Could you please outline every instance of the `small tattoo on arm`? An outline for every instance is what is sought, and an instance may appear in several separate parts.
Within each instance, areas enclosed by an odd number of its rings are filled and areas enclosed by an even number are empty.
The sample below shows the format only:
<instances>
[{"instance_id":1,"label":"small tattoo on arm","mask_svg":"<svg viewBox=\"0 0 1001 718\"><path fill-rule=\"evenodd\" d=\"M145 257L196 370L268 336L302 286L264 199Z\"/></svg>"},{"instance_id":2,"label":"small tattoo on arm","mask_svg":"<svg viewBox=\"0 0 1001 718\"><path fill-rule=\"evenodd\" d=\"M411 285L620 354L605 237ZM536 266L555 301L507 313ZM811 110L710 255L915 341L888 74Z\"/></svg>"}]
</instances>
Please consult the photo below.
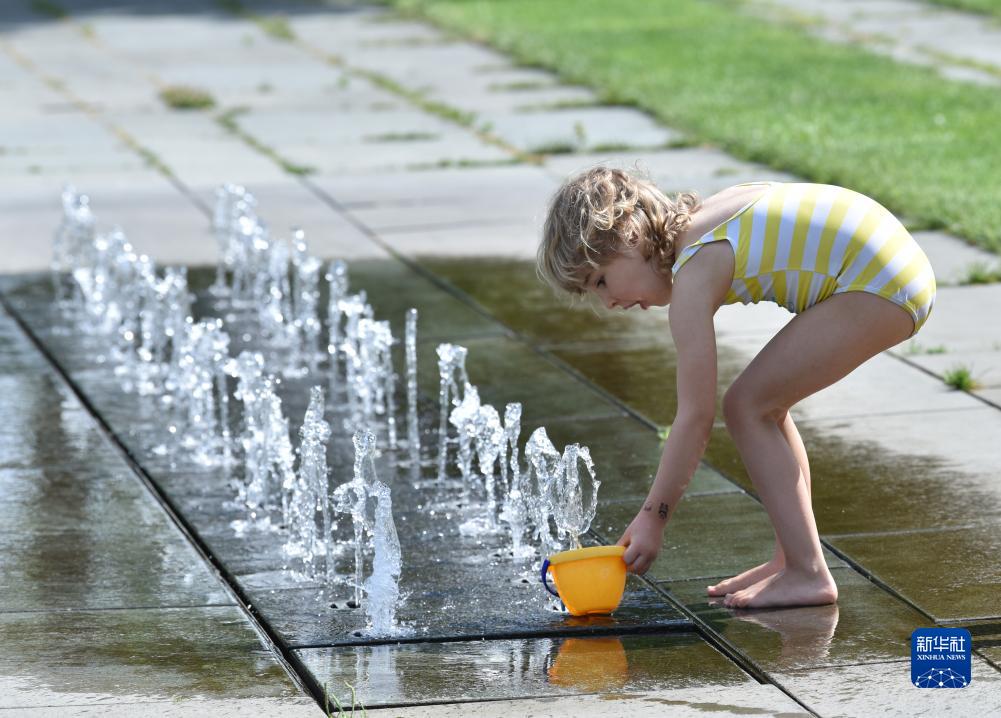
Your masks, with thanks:
<instances>
[{"instance_id":1,"label":"small tattoo on arm","mask_svg":"<svg viewBox=\"0 0 1001 718\"><path fill-rule=\"evenodd\" d=\"M643 510L648 512L652 510L652 504L647 504L644 508Z\"/></svg>"},{"instance_id":2,"label":"small tattoo on arm","mask_svg":"<svg viewBox=\"0 0 1001 718\"><path fill-rule=\"evenodd\" d=\"M667 503L660 503L659 510L658 508L658 513L661 519L666 519L669 511L669 507Z\"/></svg>"}]
</instances>

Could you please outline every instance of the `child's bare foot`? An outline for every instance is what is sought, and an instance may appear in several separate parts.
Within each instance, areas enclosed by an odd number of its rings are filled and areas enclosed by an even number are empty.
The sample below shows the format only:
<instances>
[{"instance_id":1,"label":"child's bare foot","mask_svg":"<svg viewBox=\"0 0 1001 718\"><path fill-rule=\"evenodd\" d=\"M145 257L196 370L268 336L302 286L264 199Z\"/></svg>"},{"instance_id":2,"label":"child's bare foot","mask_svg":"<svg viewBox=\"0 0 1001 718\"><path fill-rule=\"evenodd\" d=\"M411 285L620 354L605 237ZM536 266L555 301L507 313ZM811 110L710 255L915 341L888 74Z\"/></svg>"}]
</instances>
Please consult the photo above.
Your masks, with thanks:
<instances>
[{"instance_id":1,"label":"child's bare foot","mask_svg":"<svg viewBox=\"0 0 1001 718\"><path fill-rule=\"evenodd\" d=\"M794 572L784 569L743 590L727 595L723 602L725 606L733 608L756 608L794 606L825 605L836 602L838 595L837 587L826 566L817 574L807 574Z\"/></svg>"},{"instance_id":2,"label":"child's bare foot","mask_svg":"<svg viewBox=\"0 0 1001 718\"><path fill-rule=\"evenodd\" d=\"M713 585L707 586L707 595L712 596L722 596L742 590L776 573L784 567L784 561L777 561L773 558L772 560L743 572L735 576Z\"/></svg>"}]
</instances>

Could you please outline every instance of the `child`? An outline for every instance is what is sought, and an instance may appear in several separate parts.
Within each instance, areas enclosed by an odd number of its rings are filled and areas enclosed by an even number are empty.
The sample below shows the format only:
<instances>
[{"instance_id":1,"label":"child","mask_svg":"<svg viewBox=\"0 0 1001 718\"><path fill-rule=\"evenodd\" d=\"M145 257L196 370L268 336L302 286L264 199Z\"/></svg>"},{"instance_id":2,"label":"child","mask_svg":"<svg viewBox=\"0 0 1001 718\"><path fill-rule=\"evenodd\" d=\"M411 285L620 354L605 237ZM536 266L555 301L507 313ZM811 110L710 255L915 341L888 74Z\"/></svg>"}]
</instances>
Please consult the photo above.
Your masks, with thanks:
<instances>
[{"instance_id":1,"label":"child","mask_svg":"<svg viewBox=\"0 0 1001 718\"><path fill-rule=\"evenodd\" d=\"M897 219L874 200L839 186L800 183L756 182L732 186L702 201L693 193L682 193L672 202L650 182L619 170L596 166L568 180L552 199L538 256L539 274L551 285L578 295L593 294L609 308L669 306L669 322L677 353L678 407L649 496L618 542L626 547L624 559L630 571L641 575L651 566L661 547L664 528L688 484L708 442L715 415L717 372L713 315L722 304L774 301L796 314L758 354L727 390L722 402L725 422L774 527L776 543L772 560L706 589L710 596L723 596L727 607L760 607L828 604L837 601L837 587L825 563L811 504L809 465L803 443L788 410L797 402L842 378L871 357L916 334L933 306L936 286L929 260Z\"/></svg>"}]
</instances>

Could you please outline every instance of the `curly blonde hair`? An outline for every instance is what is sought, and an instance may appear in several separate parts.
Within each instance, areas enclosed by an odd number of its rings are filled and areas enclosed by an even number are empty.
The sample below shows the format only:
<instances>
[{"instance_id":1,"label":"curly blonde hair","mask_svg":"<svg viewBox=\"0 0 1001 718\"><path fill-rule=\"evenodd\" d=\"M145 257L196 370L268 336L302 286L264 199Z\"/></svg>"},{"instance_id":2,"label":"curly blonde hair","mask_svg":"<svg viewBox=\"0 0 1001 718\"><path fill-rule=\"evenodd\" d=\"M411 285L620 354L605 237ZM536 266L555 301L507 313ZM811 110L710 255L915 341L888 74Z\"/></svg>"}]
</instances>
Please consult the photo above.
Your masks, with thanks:
<instances>
[{"instance_id":1,"label":"curly blonde hair","mask_svg":"<svg viewBox=\"0 0 1001 718\"><path fill-rule=\"evenodd\" d=\"M584 171L568 179L551 199L537 256L537 273L549 286L579 295L585 293L585 281L591 271L605 264L626 247L637 248L646 259L654 258L656 270L668 276L674 262L676 241L690 226L693 214L703 205L696 193L680 193L673 202L649 180L623 170L599 166Z\"/></svg>"}]
</instances>

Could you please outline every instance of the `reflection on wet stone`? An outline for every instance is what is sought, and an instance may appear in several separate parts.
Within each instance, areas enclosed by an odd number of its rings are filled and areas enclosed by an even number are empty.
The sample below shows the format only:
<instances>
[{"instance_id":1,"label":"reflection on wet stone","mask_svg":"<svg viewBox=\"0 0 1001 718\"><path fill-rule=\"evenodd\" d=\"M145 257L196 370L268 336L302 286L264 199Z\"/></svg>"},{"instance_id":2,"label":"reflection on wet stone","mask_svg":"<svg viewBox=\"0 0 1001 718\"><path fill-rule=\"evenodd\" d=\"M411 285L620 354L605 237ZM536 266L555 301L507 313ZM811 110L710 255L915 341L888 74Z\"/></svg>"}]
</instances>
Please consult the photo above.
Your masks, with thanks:
<instances>
[{"instance_id":1,"label":"reflection on wet stone","mask_svg":"<svg viewBox=\"0 0 1001 718\"><path fill-rule=\"evenodd\" d=\"M694 634L663 636L581 637L412 644L346 648L301 649L296 651L319 682L326 683L339 700L351 699L344 683L354 686L362 703L368 708L405 703L444 703L466 699L499 699L526 696L540 697L586 693L640 693L668 686L712 691L714 686L736 686L753 683L750 678Z\"/></svg>"},{"instance_id":2,"label":"reflection on wet stone","mask_svg":"<svg viewBox=\"0 0 1001 718\"><path fill-rule=\"evenodd\" d=\"M0 643L5 647L0 657L0 706L11 708L44 705L73 705L126 703L149 699L209 698L215 695L237 698L292 696L300 693L270 654L263 650L255 631L237 607L210 607L144 610L0 613Z\"/></svg>"},{"instance_id":3,"label":"reflection on wet stone","mask_svg":"<svg viewBox=\"0 0 1001 718\"><path fill-rule=\"evenodd\" d=\"M928 625L927 617L892 596L851 569L835 569L831 572L839 588L838 603L833 605L782 609L727 609L722 604L722 598L706 596L706 587L719 579L672 582L661 584L678 600L720 635L729 640L765 671L790 670L844 664L850 665L908 659L910 655L910 636L915 628Z\"/></svg>"}]
</instances>

